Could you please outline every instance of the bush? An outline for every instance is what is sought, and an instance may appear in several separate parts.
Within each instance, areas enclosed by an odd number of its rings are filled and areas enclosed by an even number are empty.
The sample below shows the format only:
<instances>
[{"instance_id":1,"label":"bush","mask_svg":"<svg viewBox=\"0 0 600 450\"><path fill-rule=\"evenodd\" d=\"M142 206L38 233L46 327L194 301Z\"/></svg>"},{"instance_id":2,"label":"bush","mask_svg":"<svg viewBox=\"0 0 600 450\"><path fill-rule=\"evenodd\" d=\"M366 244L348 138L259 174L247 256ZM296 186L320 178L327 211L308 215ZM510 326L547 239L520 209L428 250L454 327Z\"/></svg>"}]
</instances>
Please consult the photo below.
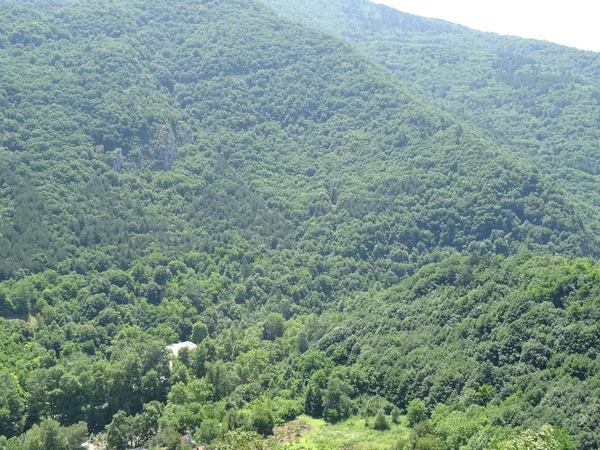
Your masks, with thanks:
<instances>
[{"instance_id":1,"label":"bush","mask_svg":"<svg viewBox=\"0 0 600 450\"><path fill-rule=\"evenodd\" d=\"M391 419L392 423L397 424L399 424L400 420L400 412L398 408L394 407L391 414Z\"/></svg>"},{"instance_id":2,"label":"bush","mask_svg":"<svg viewBox=\"0 0 600 450\"><path fill-rule=\"evenodd\" d=\"M554 450L559 450L561 447L559 443L554 436L554 429L547 425L538 430L540 431L527 430L516 438L502 443L499 447L500 450L533 450L537 449Z\"/></svg>"},{"instance_id":3,"label":"bush","mask_svg":"<svg viewBox=\"0 0 600 450\"><path fill-rule=\"evenodd\" d=\"M407 439L403 438L402 438L392 446L391 450L409 450L410 448L410 443Z\"/></svg>"},{"instance_id":4,"label":"bush","mask_svg":"<svg viewBox=\"0 0 600 450\"><path fill-rule=\"evenodd\" d=\"M380 431L385 431L390 429L390 426L384 413L380 411L377 415L373 426L374 429Z\"/></svg>"},{"instance_id":5,"label":"bush","mask_svg":"<svg viewBox=\"0 0 600 450\"><path fill-rule=\"evenodd\" d=\"M282 421L289 421L294 419L302 413L302 408L299 402L295 400L288 400L277 398L275 401L277 405L276 412L277 418Z\"/></svg>"},{"instance_id":6,"label":"bush","mask_svg":"<svg viewBox=\"0 0 600 450\"><path fill-rule=\"evenodd\" d=\"M251 421L252 427L256 432L265 436L272 434L274 425L274 417L271 408L268 408L265 404L261 404L254 407L251 417Z\"/></svg>"},{"instance_id":7,"label":"bush","mask_svg":"<svg viewBox=\"0 0 600 450\"><path fill-rule=\"evenodd\" d=\"M413 427L417 424L427 419L428 415L428 411L425 405L421 400L417 399L413 399L409 404L407 410L407 415L409 427Z\"/></svg>"}]
</instances>

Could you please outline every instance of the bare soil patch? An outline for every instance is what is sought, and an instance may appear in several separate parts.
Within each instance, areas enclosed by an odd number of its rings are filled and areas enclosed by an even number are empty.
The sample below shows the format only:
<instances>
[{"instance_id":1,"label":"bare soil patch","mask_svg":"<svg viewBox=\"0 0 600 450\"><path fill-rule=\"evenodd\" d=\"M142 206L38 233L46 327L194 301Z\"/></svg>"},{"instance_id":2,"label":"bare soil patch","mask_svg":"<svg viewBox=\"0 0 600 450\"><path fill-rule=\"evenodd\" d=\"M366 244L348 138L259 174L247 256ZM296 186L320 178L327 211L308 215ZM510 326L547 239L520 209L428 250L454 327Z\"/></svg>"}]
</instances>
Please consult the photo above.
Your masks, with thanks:
<instances>
[{"instance_id":1,"label":"bare soil patch","mask_svg":"<svg viewBox=\"0 0 600 450\"><path fill-rule=\"evenodd\" d=\"M282 444L294 441L311 432L315 429L308 424L305 420L299 419L295 419L295 420L288 422L274 428L273 431L277 443Z\"/></svg>"}]
</instances>

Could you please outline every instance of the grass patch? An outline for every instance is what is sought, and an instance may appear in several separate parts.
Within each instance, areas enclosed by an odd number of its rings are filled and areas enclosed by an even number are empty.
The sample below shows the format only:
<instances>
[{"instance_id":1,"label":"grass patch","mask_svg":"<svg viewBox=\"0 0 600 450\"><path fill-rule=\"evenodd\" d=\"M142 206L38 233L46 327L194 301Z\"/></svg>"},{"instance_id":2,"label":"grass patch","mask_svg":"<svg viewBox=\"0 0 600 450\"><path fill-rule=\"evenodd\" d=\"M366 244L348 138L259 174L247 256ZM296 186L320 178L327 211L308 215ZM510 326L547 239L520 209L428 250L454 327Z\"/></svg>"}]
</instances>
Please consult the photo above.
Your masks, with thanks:
<instances>
[{"instance_id":1,"label":"grass patch","mask_svg":"<svg viewBox=\"0 0 600 450\"><path fill-rule=\"evenodd\" d=\"M371 450L388 450L401 438L408 438L409 432L405 424L393 425L388 417L391 428L387 431L377 431L372 428L375 417L369 419L369 426L365 427L365 419L355 417L337 424L327 424L323 419L316 419L306 416L300 416L295 422L301 422L311 430L281 446L282 449L291 450L348 450L352 449Z\"/></svg>"}]
</instances>

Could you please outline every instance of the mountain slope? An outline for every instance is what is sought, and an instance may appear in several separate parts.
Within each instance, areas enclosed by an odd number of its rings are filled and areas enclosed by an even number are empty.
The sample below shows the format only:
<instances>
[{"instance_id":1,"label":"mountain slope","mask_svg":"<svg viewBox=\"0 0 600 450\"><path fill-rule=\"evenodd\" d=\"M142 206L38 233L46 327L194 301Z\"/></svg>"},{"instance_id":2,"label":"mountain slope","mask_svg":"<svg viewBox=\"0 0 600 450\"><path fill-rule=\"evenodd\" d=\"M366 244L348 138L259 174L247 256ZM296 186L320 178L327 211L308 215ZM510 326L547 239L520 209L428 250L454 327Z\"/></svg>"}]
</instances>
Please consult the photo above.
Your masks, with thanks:
<instances>
[{"instance_id":1,"label":"mountain slope","mask_svg":"<svg viewBox=\"0 0 600 450\"><path fill-rule=\"evenodd\" d=\"M217 234L237 229L236 237L270 245L271 238L287 234L285 221L253 196L210 144L197 137L170 94L152 73L142 45L125 33L133 31L133 11L116 5L118 20L102 14L103 4L87 14L76 8L14 6L8 3L3 6L7 40L1 53L3 66L12 69L2 71L3 99L1 144L4 189L0 278L10 276L19 268L40 271L66 260L63 270L73 269L73 259L79 259L79 266L95 270L93 259L101 259L104 265L131 266L136 257L168 248L173 254L214 245L222 240Z\"/></svg>"},{"instance_id":2,"label":"mountain slope","mask_svg":"<svg viewBox=\"0 0 600 450\"><path fill-rule=\"evenodd\" d=\"M351 41L368 55L387 67L397 76L449 109L490 131L508 142L522 147L533 153L551 159L557 158L562 164L593 174L597 174L595 146L589 144L599 140L595 118L600 107L597 100L600 83L600 57L597 53L581 51L545 42L480 32L442 21L415 16L364 0L338 0L325 5L318 0L310 0L300 4L279 0L265 0L269 5L286 16L320 29L326 29ZM574 133L578 136L576 141L564 139Z\"/></svg>"},{"instance_id":3,"label":"mountain slope","mask_svg":"<svg viewBox=\"0 0 600 450\"><path fill-rule=\"evenodd\" d=\"M516 251L523 242L531 249L546 247L571 254L590 254L596 251L595 241L567 198L524 158L519 158L419 98L338 41L281 22L255 4L193 3L175 13L141 3L74 7L33 9L19 6L4 15L7 40L3 54L5 66L20 69L3 74L5 103L2 145L15 155L26 155L42 174L70 148L70 164L100 160L99 176L103 183L134 182L158 170L160 178L179 168L188 173L190 164L208 166L205 162L192 162L199 145L178 152L177 148L192 144L195 133L224 159L266 206L284 216L301 236L320 235L328 242L321 252L364 260L399 252L415 260L427 259L425 254L444 246L462 250L474 240L504 251ZM114 204L95 208L69 230L64 221L75 222L76 213L56 207L52 216L41 215L60 236L72 235L74 247L131 243L130 235L114 240L134 219L113 223L108 234L83 237L86 219L93 223L95 212L116 207L118 194L103 194ZM136 236L144 247L167 232L172 243L187 239L172 228L180 221L167 203L157 217L148 209L143 214L159 236ZM38 179L43 201L50 202L50 194L74 202L73 193L90 181L88 177ZM189 211L192 191L180 186L176 201ZM365 227L381 227L382 242L373 241L373 231ZM133 202L144 191L129 185ZM47 13L47 24L40 29L35 20ZM313 237L299 243L312 249ZM40 253L31 248L27 260ZM64 187L74 181L79 187Z\"/></svg>"},{"instance_id":4,"label":"mountain slope","mask_svg":"<svg viewBox=\"0 0 600 450\"><path fill-rule=\"evenodd\" d=\"M274 424L307 412L332 422L349 416L406 407L411 397L451 403L452 396L432 398L422 385L408 396L370 377L378 370L360 350L327 345L342 336L333 329L388 295L388 290L426 264L451 258L441 268L472 258L490 258L494 255L557 253L567 256L598 254L595 217L583 215L571 196L538 168L529 154L516 152L424 99L344 42L281 19L259 3L234 0L10 2L0 4L0 131L0 413L1 435L25 437L0 441L1 450L30 448L45 435L61 436L62 448L79 448L83 420L89 432L106 432L110 447L176 448L183 433L190 432L206 445L230 437L229 431L252 430L268 434ZM519 423L507 421L479 440L483 444L519 433ZM192 339L199 347L176 356L167 353L166 344ZM357 329L357 338L371 339L370 331ZM570 424L562 416L551 423ZM351 364L360 356L365 366ZM583 436L575 426L568 432Z\"/></svg>"},{"instance_id":5,"label":"mountain slope","mask_svg":"<svg viewBox=\"0 0 600 450\"><path fill-rule=\"evenodd\" d=\"M599 444L597 391L600 371L596 359L598 348L598 267L585 261L570 262L559 258L467 258L453 257L441 263L425 267L414 276L387 292L360 306L320 340L317 347L339 363L347 366L356 373L368 374L370 393L384 396L395 404L406 408L413 398L421 398L435 413L431 416L437 428L431 435L446 440L464 426L460 439L467 448L476 448L486 425L519 426L537 428L546 423L567 427L579 440L579 448L597 448ZM454 423L448 428L451 413L444 404L455 405Z\"/></svg>"},{"instance_id":6,"label":"mountain slope","mask_svg":"<svg viewBox=\"0 0 600 450\"><path fill-rule=\"evenodd\" d=\"M549 43L479 32L446 22L414 16L363 0L351 0L291 2L284 0L264 0L267 4L287 18L345 38L368 56L386 67L395 75L446 109L469 121L510 146L513 151L532 156L543 171L561 182L578 201L581 214L596 215L600 203L598 177L600 155L597 150L600 139L598 132L600 73L600 60L598 54L568 48ZM593 211L587 209L592 203Z\"/></svg>"}]
</instances>

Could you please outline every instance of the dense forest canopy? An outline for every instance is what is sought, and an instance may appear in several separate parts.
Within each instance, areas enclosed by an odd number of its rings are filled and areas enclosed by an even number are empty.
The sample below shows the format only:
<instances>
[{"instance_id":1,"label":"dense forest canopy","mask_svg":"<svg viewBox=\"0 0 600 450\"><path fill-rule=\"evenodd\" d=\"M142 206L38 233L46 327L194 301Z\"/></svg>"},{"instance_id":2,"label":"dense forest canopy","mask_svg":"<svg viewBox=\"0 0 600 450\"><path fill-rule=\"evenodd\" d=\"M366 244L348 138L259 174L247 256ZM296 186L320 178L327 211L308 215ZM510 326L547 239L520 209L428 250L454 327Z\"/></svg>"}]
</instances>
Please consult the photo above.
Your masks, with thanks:
<instances>
[{"instance_id":1,"label":"dense forest canopy","mask_svg":"<svg viewBox=\"0 0 600 450\"><path fill-rule=\"evenodd\" d=\"M394 75L445 109L470 122L507 145L516 153L529 155L545 173L561 183L583 206L583 214L593 205L594 211L600 204L598 177L600 173L599 132L600 102L600 57L598 53L581 51L545 42L480 32L442 21L415 16L364 0L333 0L329 2L314 0L295 2L284 0L263 0L286 18L341 37L384 66Z\"/></svg>"},{"instance_id":2,"label":"dense forest canopy","mask_svg":"<svg viewBox=\"0 0 600 450\"><path fill-rule=\"evenodd\" d=\"M335 449L350 445L371 445L375 448L512 449L528 441L556 449L592 449L600 447L598 416L598 263L599 203L594 194L596 174L570 163L568 158L594 157L594 129L584 120L594 114L582 96L599 76L589 66L577 65L578 81L562 81L575 97L561 97L549 88L539 107L567 98L574 122L548 121L546 141L569 140L567 128L577 122L583 144L542 158L543 149L513 142L530 139L522 116L493 132L467 94L432 95L425 87L442 81L423 76L417 40L457 36L447 47L466 54L472 71L486 71L487 54L501 45L489 37L452 25L405 16L365 3L268 3L298 20L313 10L315 25L351 39L351 43L281 18L261 2L230 0L18 1L0 3L0 450L76 449L92 435L112 448L191 448L191 441L217 449L306 448ZM582 53L543 52L546 64L574 65ZM515 89L530 93L529 81L506 89L506 107L522 111ZM353 443L326 436L327 430L363 430ZM166 346L184 340L194 343L174 356ZM396 59L382 50L387 45L416 60ZM264 439L278 430L289 434L296 437ZM455 75L437 71L449 86ZM488 112L488 118L503 111L498 104ZM395 63L377 64L384 53Z\"/></svg>"}]
</instances>

